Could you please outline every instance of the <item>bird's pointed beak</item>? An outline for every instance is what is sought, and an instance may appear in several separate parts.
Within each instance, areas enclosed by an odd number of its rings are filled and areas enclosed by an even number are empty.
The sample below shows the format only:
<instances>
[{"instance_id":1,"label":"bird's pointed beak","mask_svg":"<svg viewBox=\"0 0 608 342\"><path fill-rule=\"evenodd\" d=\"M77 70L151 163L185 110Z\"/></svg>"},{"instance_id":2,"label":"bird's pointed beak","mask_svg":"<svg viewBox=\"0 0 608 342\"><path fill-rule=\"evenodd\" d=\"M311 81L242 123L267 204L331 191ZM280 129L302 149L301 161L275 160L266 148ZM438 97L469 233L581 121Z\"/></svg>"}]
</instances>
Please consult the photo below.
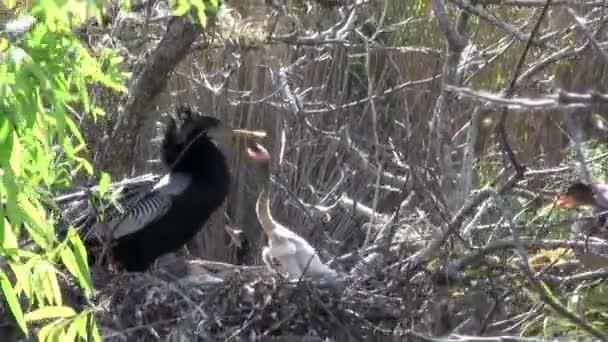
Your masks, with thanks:
<instances>
[{"instance_id":1,"label":"bird's pointed beak","mask_svg":"<svg viewBox=\"0 0 608 342\"><path fill-rule=\"evenodd\" d=\"M207 135L212 138L222 138L234 136L238 137L262 139L266 137L266 132L262 131L255 130L239 129L234 129L228 126L222 126L215 127L208 130Z\"/></svg>"},{"instance_id":2,"label":"bird's pointed beak","mask_svg":"<svg viewBox=\"0 0 608 342\"><path fill-rule=\"evenodd\" d=\"M266 132L262 131L255 130L237 129L233 129L232 131L233 135L238 136L240 136L250 138L255 138L262 139L266 137Z\"/></svg>"}]
</instances>

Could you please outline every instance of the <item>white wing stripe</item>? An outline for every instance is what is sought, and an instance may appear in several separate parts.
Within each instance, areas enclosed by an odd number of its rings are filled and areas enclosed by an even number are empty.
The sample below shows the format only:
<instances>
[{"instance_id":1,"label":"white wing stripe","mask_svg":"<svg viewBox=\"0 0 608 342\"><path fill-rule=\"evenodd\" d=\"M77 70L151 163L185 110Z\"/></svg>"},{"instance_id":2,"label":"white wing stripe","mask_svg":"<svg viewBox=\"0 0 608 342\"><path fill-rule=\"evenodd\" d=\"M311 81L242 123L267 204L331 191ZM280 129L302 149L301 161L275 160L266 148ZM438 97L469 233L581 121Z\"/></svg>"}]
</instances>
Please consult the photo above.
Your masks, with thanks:
<instances>
[{"instance_id":1,"label":"white wing stripe","mask_svg":"<svg viewBox=\"0 0 608 342\"><path fill-rule=\"evenodd\" d=\"M191 178L188 174L176 173L174 174L168 174L159 180L149 193L133 205L123 219L119 219L113 226L113 234L114 238L119 238L136 232L167 213L172 205L172 198L179 195L189 186Z\"/></svg>"}]
</instances>

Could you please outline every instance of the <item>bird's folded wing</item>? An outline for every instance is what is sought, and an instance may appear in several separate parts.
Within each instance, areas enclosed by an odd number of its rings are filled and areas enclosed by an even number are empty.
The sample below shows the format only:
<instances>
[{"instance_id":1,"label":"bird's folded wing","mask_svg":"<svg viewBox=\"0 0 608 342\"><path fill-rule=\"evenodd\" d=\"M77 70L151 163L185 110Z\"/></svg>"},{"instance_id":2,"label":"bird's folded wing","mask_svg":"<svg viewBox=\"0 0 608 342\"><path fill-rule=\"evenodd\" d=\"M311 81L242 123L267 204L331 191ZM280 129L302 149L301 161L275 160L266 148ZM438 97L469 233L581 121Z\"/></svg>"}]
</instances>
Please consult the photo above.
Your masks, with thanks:
<instances>
[{"instance_id":1,"label":"bird's folded wing","mask_svg":"<svg viewBox=\"0 0 608 342\"><path fill-rule=\"evenodd\" d=\"M118 219L111 223L113 237L117 239L136 232L143 228L150 223L156 220L165 214L171 206L172 202L172 196L156 192L153 192L142 199L123 217Z\"/></svg>"},{"instance_id":2,"label":"bird's folded wing","mask_svg":"<svg viewBox=\"0 0 608 342\"><path fill-rule=\"evenodd\" d=\"M127 235L135 233L146 226L150 223L165 215L172 205L173 196L178 195L188 186L191 178L187 175L178 173L176 174L168 174L159 180L153 188L151 192L145 196L129 209L128 213L124 216L113 221L110 225L114 239L117 239Z\"/></svg>"}]
</instances>

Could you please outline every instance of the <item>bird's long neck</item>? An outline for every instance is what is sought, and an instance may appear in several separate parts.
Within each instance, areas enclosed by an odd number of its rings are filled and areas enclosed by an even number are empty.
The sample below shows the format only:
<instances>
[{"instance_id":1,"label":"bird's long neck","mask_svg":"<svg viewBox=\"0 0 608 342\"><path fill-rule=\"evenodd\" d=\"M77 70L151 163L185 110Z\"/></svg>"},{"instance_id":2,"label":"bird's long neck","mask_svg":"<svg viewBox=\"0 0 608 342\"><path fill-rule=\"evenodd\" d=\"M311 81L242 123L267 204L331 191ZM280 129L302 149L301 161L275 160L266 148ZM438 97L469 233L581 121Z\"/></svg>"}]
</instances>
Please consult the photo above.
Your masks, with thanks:
<instances>
[{"instance_id":1,"label":"bird's long neck","mask_svg":"<svg viewBox=\"0 0 608 342\"><path fill-rule=\"evenodd\" d=\"M270 187L270 176L269 171L268 174L264 176L267 177L262 185L262 188L259 194L256 204L256 213L259 221L263 229L267 235L271 234L278 224L274 219L271 212L270 203L269 193Z\"/></svg>"}]
</instances>

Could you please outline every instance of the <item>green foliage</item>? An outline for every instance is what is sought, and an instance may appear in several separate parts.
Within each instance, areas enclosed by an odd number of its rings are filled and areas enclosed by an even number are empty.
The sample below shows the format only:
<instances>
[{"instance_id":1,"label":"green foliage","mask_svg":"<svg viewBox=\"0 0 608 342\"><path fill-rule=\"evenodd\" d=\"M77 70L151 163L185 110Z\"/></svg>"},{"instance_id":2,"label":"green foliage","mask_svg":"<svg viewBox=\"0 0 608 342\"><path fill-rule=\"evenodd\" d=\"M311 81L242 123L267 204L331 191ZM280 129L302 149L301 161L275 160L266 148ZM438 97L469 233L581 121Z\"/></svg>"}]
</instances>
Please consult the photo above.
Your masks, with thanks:
<instances>
[{"instance_id":1,"label":"green foliage","mask_svg":"<svg viewBox=\"0 0 608 342\"><path fill-rule=\"evenodd\" d=\"M608 333L608 300L606 300L608 292L608 286L603 281L597 281L595 284L579 286L569 297L567 302L563 303L570 312L576 313L601 332ZM566 337L573 340L585 340L589 338L589 334L572 322L558 314L546 306L546 313L542 316L542 320L527 325L522 331L522 335L527 336L557 336ZM541 300L532 295L530 299L534 302L540 303Z\"/></svg>"},{"instance_id":2,"label":"green foliage","mask_svg":"<svg viewBox=\"0 0 608 342\"><path fill-rule=\"evenodd\" d=\"M207 17L212 17L217 15L220 9L222 2L221 0L205 0L201 1L193 0L177 0L174 12L175 15L180 16L187 14L189 12L193 14L196 19L202 27L206 27L207 23Z\"/></svg>"},{"instance_id":3,"label":"green foliage","mask_svg":"<svg viewBox=\"0 0 608 342\"><path fill-rule=\"evenodd\" d=\"M18 32L0 32L0 260L6 261L7 268L0 269L0 286L6 303L18 325L26 335L33 325L40 328L36 333L40 341L73 341L81 339L101 341L92 308L78 312L64 305L57 275L63 267L73 276L86 298L94 294L85 247L75 230L70 227L65 238L60 241L56 236L54 205L50 194L71 184L73 175L83 171L90 175L95 174L92 165L78 154L85 149L85 142L72 115L76 108L95 117L104 113L88 95L87 86L99 85L124 93L127 74L118 69L122 60L113 50L103 49L91 52L84 48L74 33L76 27L92 16L101 21L104 2L93 0L34 0L30 7L14 8L14 12L28 15L6 27L19 27ZM217 14L221 0L206 0L202 1L178 0L175 10L177 14L193 13L203 27L208 16ZM97 197L114 196L109 192L110 176L101 172ZM4 6L12 9L16 3L12 0L3 0ZM128 8L129 2L121 2L123 9ZM21 242L25 237L30 238L25 243Z\"/></svg>"},{"instance_id":4,"label":"green foliage","mask_svg":"<svg viewBox=\"0 0 608 342\"><path fill-rule=\"evenodd\" d=\"M76 232L70 228L65 239L58 241L54 227L54 213L47 208L52 207L50 193L70 184L74 174L81 170L93 174L92 166L77 154L84 149L85 143L74 119L69 113L76 107L95 116L103 112L92 103L87 92L87 85L98 84L122 92L127 91L123 83L127 75L119 70L121 59L109 50L101 50L94 56L83 47L75 35L73 28L84 21L88 13L101 18L101 9L92 1L45 1L33 1L31 7L18 9L32 16L32 26L24 28L21 39L8 39L0 35L0 159L0 258L6 260L13 277L7 275L8 269L0 270L0 284L5 300L17 323L24 333L29 333L29 324L41 321L47 323L37 333L41 341L74 340L78 337L100 339L95 327L93 313L90 309L79 313L64 305L57 276L61 265L74 277L87 298L93 291L85 247ZM29 248L18 244L18 237L30 237ZM14 5L6 1L4 6Z\"/></svg>"},{"instance_id":5,"label":"green foliage","mask_svg":"<svg viewBox=\"0 0 608 342\"><path fill-rule=\"evenodd\" d=\"M593 281L583 281L577 284L562 284L558 287L552 287L544 286L545 293L566 307L569 311L580 316L595 328L604 333L608 333L608 285L604 279ZM544 310L537 320L531 321L522 328L522 336L537 336L541 335L547 337L561 336L573 340L589 340L589 334L573 323L545 305ZM563 220L575 218L580 213L575 210L557 210L548 204L538 213L532 213L528 216L521 216L521 224L531 221L533 215L542 216L544 225L551 226L547 238L566 238L570 233L570 227L566 225L559 227L552 226ZM608 152L605 144L596 144L589 141L581 145L584 159L592 161L586 164L594 180L606 180L607 171L604 166ZM569 152L564 163L570 165L576 165L577 161L573 150ZM530 295L531 303L542 304L541 300L535 295ZM557 254L553 256L562 259ZM530 227L537 227L538 223ZM564 176L560 174L560 178Z\"/></svg>"}]
</instances>

